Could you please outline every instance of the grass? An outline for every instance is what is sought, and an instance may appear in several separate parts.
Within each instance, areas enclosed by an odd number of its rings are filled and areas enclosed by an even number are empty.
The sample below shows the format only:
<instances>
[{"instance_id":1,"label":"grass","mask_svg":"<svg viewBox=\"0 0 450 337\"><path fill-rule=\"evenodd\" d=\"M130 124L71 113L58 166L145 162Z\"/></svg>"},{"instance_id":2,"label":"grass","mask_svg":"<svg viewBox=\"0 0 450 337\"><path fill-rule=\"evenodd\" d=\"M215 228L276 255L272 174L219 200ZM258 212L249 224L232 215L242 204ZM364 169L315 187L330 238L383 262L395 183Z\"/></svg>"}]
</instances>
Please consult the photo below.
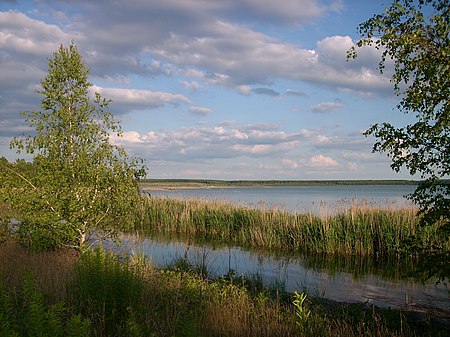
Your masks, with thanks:
<instances>
[{"instance_id":1,"label":"grass","mask_svg":"<svg viewBox=\"0 0 450 337\"><path fill-rule=\"evenodd\" d=\"M93 251L88 250L78 255L68 251L30 254L13 240L9 239L0 245L0 336L71 336L75 335L86 336L363 336L445 336L447 331L434 330L426 324L414 326L398 311L363 310L353 307L326 308L303 296L292 294L273 296L263 289L250 291L241 278L226 278L211 280L184 269L161 270L155 268L143 258L131 257L121 261L118 257L99 250Z\"/></svg>"},{"instance_id":2,"label":"grass","mask_svg":"<svg viewBox=\"0 0 450 337\"><path fill-rule=\"evenodd\" d=\"M338 214L321 217L312 214L302 213L293 214L282 210L262 210L215 201L196 199L179 200L162 197L147 197L144 203L144 216L138 229L162 233L177 233L192 237L213 238L231 244L268 249L287 249L292 252L373 257L380 258L399 258L405 251L404 242L413 238L420 240L430 247L433 243L430 232L425 232L419 227L415 208L397 209L386 209L370 207L352 207Z\"/></svg>"}]
</instances>

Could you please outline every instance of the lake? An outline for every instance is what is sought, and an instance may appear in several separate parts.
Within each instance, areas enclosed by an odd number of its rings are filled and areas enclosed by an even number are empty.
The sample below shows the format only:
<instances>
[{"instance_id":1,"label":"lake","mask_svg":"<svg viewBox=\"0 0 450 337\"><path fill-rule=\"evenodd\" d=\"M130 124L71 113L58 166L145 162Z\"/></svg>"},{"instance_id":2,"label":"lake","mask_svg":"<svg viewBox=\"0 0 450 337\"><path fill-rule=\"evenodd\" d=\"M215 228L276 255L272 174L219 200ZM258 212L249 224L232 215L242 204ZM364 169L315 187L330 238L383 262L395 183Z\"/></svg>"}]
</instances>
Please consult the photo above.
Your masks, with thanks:
<instances>
[{"instance_id":1,"label":"lake","mask_svg":"<svg viewBox=\"0 0 450 337\"><path fill-rule=\"evenodd\" d=\"M103 246L128 254L138 252L148 257L156 266L163 267L183 259L194 265L205 266L211 276L218 277L232 272L236 274L260 279L265 285L283 288L289 292L305 290L311 296L317 296L341 302L362 302L384 307L404 308L415 307L435 308L446 311L450 311L449 288L443 284L436 285L432 280L422 284L419 280L404 276L414 271L415 266L411 261L389 262L378 263L371 259L361 261L356 257L347 257L335 258L325 256L292 255L288 252L278 253L252 250L208 242L199 243L182 237L157 237L153 234L141 233L135 236L129 235L124 237L124 245L119 248L108 242ZM404 196L415 191L416 185L337 185L335 186L262 186L215 188L199 188L168 190L146 190L153 196L163 196L173 198L198 198L228 202L259 208L278 208L293 212L312 212L319 215L327 215L355 206L390 208L412 207L413 206Z\"/></svg>"},{"instance_id":2,"label":"lake","mask_svg":"<svg viewBox=\"0 0 450 337\"><path fill-rule=\"evenodd\" d=\"M331 185L329 186L260 186L216 188L200 188L169 190L146 190L153 196L166 196L172 198L199 198L229 202L259 208L278 208L293 212L312 212L316 214L325 216L353 206L361 206L391 208L412 207L411 203L404 196L415 191L416 185Z\"/></svg>"}]
</instances>

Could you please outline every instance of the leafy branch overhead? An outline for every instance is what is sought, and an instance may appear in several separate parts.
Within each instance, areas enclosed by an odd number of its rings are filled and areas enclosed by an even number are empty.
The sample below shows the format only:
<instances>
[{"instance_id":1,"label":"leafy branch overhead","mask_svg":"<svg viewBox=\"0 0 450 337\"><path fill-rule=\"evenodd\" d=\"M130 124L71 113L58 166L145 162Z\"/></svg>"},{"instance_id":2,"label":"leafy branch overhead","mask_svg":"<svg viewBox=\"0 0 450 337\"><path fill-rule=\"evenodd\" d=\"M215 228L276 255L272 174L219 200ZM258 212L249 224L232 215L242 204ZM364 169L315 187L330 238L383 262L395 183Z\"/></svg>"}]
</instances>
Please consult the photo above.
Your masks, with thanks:
<instances>
[{"instance_id":1,"label":"leafy branch overhead","mask_svg":"<svg viewBox=\"0 0 450 337\"><path fill-rule=\"evenodd\" d=\"M107 110L110 102L96 92L92 99L91 92L92 85L88 80L89 70L84 63L75 45L71 43L68 48L61 45L50 60L48 74L41 82L41 89L37 92L43 96L40 110L22 113L34 134L15 138L11 143L11 148L16 148L18 153L23 152L34 155L33 164L35 168L33 175L21 177L17 172L10 175L15 182L8 190L8 201L19 214L22 221L21 231L22 239L38 248L51 248L65 244L78 245L84 242L85 235L94 232L111 232L130 225L133 218L130 214L134 213L139 201L139 194L136 180L146 174L141 159L129 158L124 149L113 144L110 139L111 133L121 137L120 125ZM50 247L40 247L45 242L50 242Z\"/></svg>"},{"instance_id":2,"label":"leafy branch overhead","mask_svg":"<svg viewBox=\"0 0 450 337\"><path fill-rule=\"evenodd\" d=\"M372 151L387 153L392 159L391 167L396 171L400 171L405 166L411 174L419 174L425 181L410 197L420 206L424 225L438 225L443 245L448 244L450 236L450 185L442 181L450 176L450 3L446 0L394 0L383 14L377 14L359 26L359 32L362 37L357 46L373 46L383 52L379 66L380 72L384 71L386 62L394 62L394 71L391 81L400 100L397 107L402 113L415 114L416 119L414 123L399 128L387 122L373 125L365 132L366 136L372 135L377 138ZM436 247L436 252L439 262L430 264L430 273L445 277L450 275L449 266L442 268L445 261L449 261L450 256L442 251L442 247ZM357 57L357 52L355 47L347 53L349 58Z\"/></svg>"}]
</instances>

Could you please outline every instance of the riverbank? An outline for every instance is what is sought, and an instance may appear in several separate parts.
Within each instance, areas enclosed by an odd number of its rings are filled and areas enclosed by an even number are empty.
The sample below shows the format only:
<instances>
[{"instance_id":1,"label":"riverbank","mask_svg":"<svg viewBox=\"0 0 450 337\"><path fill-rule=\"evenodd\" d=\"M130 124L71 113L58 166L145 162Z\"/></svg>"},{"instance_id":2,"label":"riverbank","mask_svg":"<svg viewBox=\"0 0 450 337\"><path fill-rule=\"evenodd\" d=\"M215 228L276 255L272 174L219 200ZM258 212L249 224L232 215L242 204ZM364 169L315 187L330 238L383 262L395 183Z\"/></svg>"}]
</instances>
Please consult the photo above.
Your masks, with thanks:
<instances>
[{"instance_id":1,"label":"riverbank","mask_svg":"<svg viewBox=\"0 0 450 337\"><path fill-rule=\"evenodd\" d=\"M131 256L123 262L116 256L107 254L99 250L93 251L88 250L80 254L67 250L49 253L31 254L9 239L0 244L0 297L0 335L34 335L97 336L297 336L446 336L449 330L443 322L445 318L425 313L420 315L394 310L381 310L374 307L326 302L277 290L264 289L256 282L234 275L212 280L195 272L195 266L177 265L162 270L153 267L149 261L137 256Z\"/></svg>"}]
</instances>

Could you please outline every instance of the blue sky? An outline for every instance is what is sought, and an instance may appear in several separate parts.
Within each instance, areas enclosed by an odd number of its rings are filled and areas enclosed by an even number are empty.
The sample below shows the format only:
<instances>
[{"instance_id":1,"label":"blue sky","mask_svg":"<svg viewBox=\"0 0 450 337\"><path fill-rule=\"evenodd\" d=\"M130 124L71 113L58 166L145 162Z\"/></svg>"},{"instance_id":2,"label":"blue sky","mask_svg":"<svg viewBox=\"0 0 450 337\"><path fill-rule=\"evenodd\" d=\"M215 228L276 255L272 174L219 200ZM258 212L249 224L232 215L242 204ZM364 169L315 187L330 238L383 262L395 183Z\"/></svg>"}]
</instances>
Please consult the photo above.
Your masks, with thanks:
<instances>
[{"instance_id":1,"label":"blue sky","mask_svg":"<svg viewBox=\"0 0 450 337\"><path fill-rule=\"evenodd\" d=\"M357 60L346 61L346 51L358 41L357 25L375 14L382 12L388 1L292 0L154 0L0 1L0 155L12 160L18 157L9 147L10 138L28 131L20 116L20 111L38 109L41 97L35 92L47 71L47 61L62 42L65 46L73 39L90 69L93 89L112 101L111 112L122 122L123 138L113 139L130 153L146 160L150 178L267 179L411 179L407 172L394 173L389 166L387 155L370 153L374 138L366 138L361 133L375 123L388 121L396 125L405 125L413 116L404 115L394 109L398 99L394 94L389 79L392 69L389 63L383 75L377 69L381 52L371 48L360 49Z\"/></svg>"}]
</instances>

